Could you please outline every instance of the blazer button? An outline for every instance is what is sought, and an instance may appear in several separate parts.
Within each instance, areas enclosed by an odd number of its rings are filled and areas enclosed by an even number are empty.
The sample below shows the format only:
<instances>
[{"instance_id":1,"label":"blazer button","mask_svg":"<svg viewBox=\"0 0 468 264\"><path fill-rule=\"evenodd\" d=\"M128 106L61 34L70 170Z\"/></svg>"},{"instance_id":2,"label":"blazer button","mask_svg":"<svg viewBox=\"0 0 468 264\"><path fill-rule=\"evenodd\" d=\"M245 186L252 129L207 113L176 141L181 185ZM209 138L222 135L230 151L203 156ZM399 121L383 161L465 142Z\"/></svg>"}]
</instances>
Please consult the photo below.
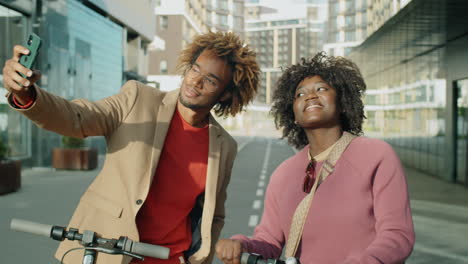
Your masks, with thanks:
<instances>
[{"instance_id":1,"label":"blazer button","mask_svg":"<svg viewBox=\"0 0 468 264\"><path fill-rule=\"evenodd\" d=\"M140 199L138 199L136 202L137 205L140 205L144 202Z\"/></svg>"}]
</instances>

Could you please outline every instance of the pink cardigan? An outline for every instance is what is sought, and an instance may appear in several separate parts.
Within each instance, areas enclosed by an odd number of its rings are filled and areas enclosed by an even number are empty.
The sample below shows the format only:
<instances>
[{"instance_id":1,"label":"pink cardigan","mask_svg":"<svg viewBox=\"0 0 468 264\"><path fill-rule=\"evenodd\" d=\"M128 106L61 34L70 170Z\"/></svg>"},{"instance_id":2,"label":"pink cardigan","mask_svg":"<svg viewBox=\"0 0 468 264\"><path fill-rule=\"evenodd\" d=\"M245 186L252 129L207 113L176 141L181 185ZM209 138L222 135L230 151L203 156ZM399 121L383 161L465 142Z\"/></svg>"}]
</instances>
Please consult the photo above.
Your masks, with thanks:
<instances>
[{"instance_id":1,"label":"pink cardigan","mask_svg":"<svg viewBox=\"0 0 468 264\"><path fill-rule=\"evenodd\" d=\"M302 264L401 263L411 254L415 239L405 174L398 157L389 144L381 140L359 137L350 144L337 163L334 171L318 188L307 217L301 244L297 254ZM242 235L236 235L231 238L241 240L248 252L260 254L268 258L278 258L289 234L292 216L297 206L306 194L302 190L303 179L308 162L307 145L302 151L285 161L276 169L271 178L266 193L264 210L261 222L256 228L252 239Z\"/></svg>"}]
</instances>

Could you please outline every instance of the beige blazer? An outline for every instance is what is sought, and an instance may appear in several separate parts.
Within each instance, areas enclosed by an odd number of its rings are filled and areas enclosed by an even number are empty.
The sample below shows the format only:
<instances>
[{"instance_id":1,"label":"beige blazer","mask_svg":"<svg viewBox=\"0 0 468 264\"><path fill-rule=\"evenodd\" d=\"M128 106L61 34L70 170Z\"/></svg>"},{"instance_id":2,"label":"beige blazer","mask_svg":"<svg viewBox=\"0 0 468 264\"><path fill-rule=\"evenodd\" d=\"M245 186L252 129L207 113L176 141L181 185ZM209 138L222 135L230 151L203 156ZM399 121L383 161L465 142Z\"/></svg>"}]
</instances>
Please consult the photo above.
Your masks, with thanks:
<instances>
[{"instance_id":1,"label":"beige blazer","mask_svg":"<svg viewBox=\"0 0 468 264\"><path fill-rule=\"evenodd\" d=\"M145 200L158 163L168 129L178 100L179 90L164 92L135 81L128 81L118 94L95 102L81 99L70 102L36 87L37 95L35 103L27 110L16 109L42 128L67 136L82 137L104 135L107 142L107 153L102 170L84 193L69 223L69 227L95 231L107 238L117 238L125 236L138 242L139 236L135 221L137 213ZM233 138L210 115L209 130L209 151L207 175L201 226L202 243L200 249L189 258L190 263L211 263L214 252L214 246L224 225L226 190L230 178L233 162L237 153L237 145ZM130 258L99 253L97 263L102 264L129 263ZM65 252L71 248L79 246L77 242L63 241L56 252L56 256L59 260ZM70 252L65 258L65 263L82 263L83 250Z\"/></svg>"}]
</instances>

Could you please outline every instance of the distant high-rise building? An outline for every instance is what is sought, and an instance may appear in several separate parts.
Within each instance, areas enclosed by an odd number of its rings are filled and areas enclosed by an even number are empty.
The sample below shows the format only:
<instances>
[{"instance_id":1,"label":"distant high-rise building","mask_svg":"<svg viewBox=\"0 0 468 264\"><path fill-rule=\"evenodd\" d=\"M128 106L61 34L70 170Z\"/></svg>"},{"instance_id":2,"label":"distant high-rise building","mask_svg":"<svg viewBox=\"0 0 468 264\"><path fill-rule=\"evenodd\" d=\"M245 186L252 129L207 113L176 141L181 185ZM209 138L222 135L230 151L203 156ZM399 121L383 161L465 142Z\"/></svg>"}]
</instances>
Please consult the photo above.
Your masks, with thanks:
<instances>
[{"instance_id":1,"label":"distant high-rise building","mask_svg":"<svg viewBox=\"0 0 468 264\"><path fill-rule=\"evenodd\" d=\"M208 29L215 31L231 31L236 33L243 38L244 28L244 0L199 0L201 1L205 1L206 13L206 21Z\"/></svg>"},{"instance_id":2,"label":"distant high-rise building","mask_svg":"<svg viewBox=\"0 0 468 264\"><path fill-rule=\"evenodd\" d=\"M326 43L323 48L328 54L338 56L345 56L350 53L352 48L360 44L367 36L367 0L329 0L328 13L328 17Z\"/></svg>"},{"instance_id":3,"label":"distant high-rise building","mask_svg":"<svg viewBox=\"0 0 468 264\"><path fill-rule=\"evenodd\" d=\"M368 4L367 5L367 22L368 20L367 29L367 35L369 36L380 28L383 24L397 13L402 8L408 4L412 0L367 0Z\"/></svg>"},{"instance_id":4,"label":"distant high-rise building","mask_svg":"<svg viewBox=\"0 0 468 264\"><path fill-rule=\"evenodd\" d=\"M411 0L329 0L326 43L323 48L329 55L342 56L346 56L351 52L352 48L357 46L365 40L369 36L378 29L389 19L394 15Z\"/></svg>"},{"instance_id":5,"label":"distant high-rise building","mask_svg":"<svg viewBox=\"0 0 468 264\"><path fill-rule=\"evenodd\" d=\"M307 20L307 44L308 50L307 57L311 57L318 52L323 50L323 47L325 43L326 23L328 19L328 4L327 0L308 0L306 20Z\"/></svg>"},{"instance_id":6,"label":"distant high-rise building","mask_svg":"<svg viewBox=\"0 0 468 264\"><path fill-rule=\"evenodd\" d=\"M246 4L245 9L245 18L248 20L258 20L260 19L262 14L270 14L275 13L278 11L276 9L265 6L260 5L258 4L252 3L250 4Z\"/></svg>"},{"instance_id":7,"label":"distant high-rise building","mask_svg":"<svg viewBox=\"0 0 468 264\"><path fill-rule=\"evenodd\" d=\"M157 23L155 39L150 47L149 80L162 84L161 89L168 90L178 88L180 77L176 71L177 60L181 51L187 44L191 42L194 35L210 31L228 31L235 32L243 38L244 32L244 2L241 0L192 0L188 1L180 0L160 0L155 9Z\"/></svg>"},{"instance_id":8,"label":"distant high-rise building","mask_svg":"<svg viewBox=\"0 0 468 264\"><path fill-rule=\"evenodd\" d=\"M281 73L280 67L294 64L302 57L306 56L308 50L306 37L307 29L305 18L300 19L286 19L282 20L278 19L253 21L248 22L246 37L247 41L257 53L257 61L259 62L262 72L262 78L257 97L257 102L269 104L271 101L274 86Z\"/></svg>"},{"instance_id":9,"label":"distant high-rise building","mask_svg":"<svg viewBox=\"0 0 468 264\"><path fill-rule=\"evenodd\" d=\"M246 40L253 48L257 53L257 59L260 65L262 72L262 77L258 95L257 94L256 103L265 104L270 104L277 81L281 74L281 67L286 67L296 63L303 57L309 57L313 54L322 49L323 42L324 22L327 18L326 13L326 1L321 3L304 4L299 8L301 12L290 12L292 15L287 16L275 9L261 4L246 4Z\"/></svg>"}]
</instances>

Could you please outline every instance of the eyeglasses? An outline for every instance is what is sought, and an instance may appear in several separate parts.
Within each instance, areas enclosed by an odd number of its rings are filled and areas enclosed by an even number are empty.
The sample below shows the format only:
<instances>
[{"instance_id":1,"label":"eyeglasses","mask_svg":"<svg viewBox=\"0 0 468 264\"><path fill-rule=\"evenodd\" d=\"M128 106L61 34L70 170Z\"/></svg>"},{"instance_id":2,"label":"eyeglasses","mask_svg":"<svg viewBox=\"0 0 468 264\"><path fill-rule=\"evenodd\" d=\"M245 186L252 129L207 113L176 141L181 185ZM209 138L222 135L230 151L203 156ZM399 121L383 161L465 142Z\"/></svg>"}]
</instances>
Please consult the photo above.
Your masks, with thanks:
<instances>
[{"instance_id":1,"label":"eyeglasses","mask_svg":"<svg viewBox=\"0 0 468 264\"><path fill-rule=\"evenodd\" d=\"M303 185L303 191L306 193L310 193L316 179L315 164L314 160L310 161L306 168L304 180Z\"/></svg>"},{"instance_id":2,"label":"eyeglasses","mask_svg":"<svg viewBox=\"0 0 468 264\"><path fill-rule=\"evenodd\" d=\"M203 83L203 88L210 92L214 92L218 89L219 85L216 80L215 80L211 77L207 76L207 75L202 73L200 69L197 65L192 65L187 74L187 78L188 77L192 79L199 78L201 75Z\"/></svg>"}]
</instances>

